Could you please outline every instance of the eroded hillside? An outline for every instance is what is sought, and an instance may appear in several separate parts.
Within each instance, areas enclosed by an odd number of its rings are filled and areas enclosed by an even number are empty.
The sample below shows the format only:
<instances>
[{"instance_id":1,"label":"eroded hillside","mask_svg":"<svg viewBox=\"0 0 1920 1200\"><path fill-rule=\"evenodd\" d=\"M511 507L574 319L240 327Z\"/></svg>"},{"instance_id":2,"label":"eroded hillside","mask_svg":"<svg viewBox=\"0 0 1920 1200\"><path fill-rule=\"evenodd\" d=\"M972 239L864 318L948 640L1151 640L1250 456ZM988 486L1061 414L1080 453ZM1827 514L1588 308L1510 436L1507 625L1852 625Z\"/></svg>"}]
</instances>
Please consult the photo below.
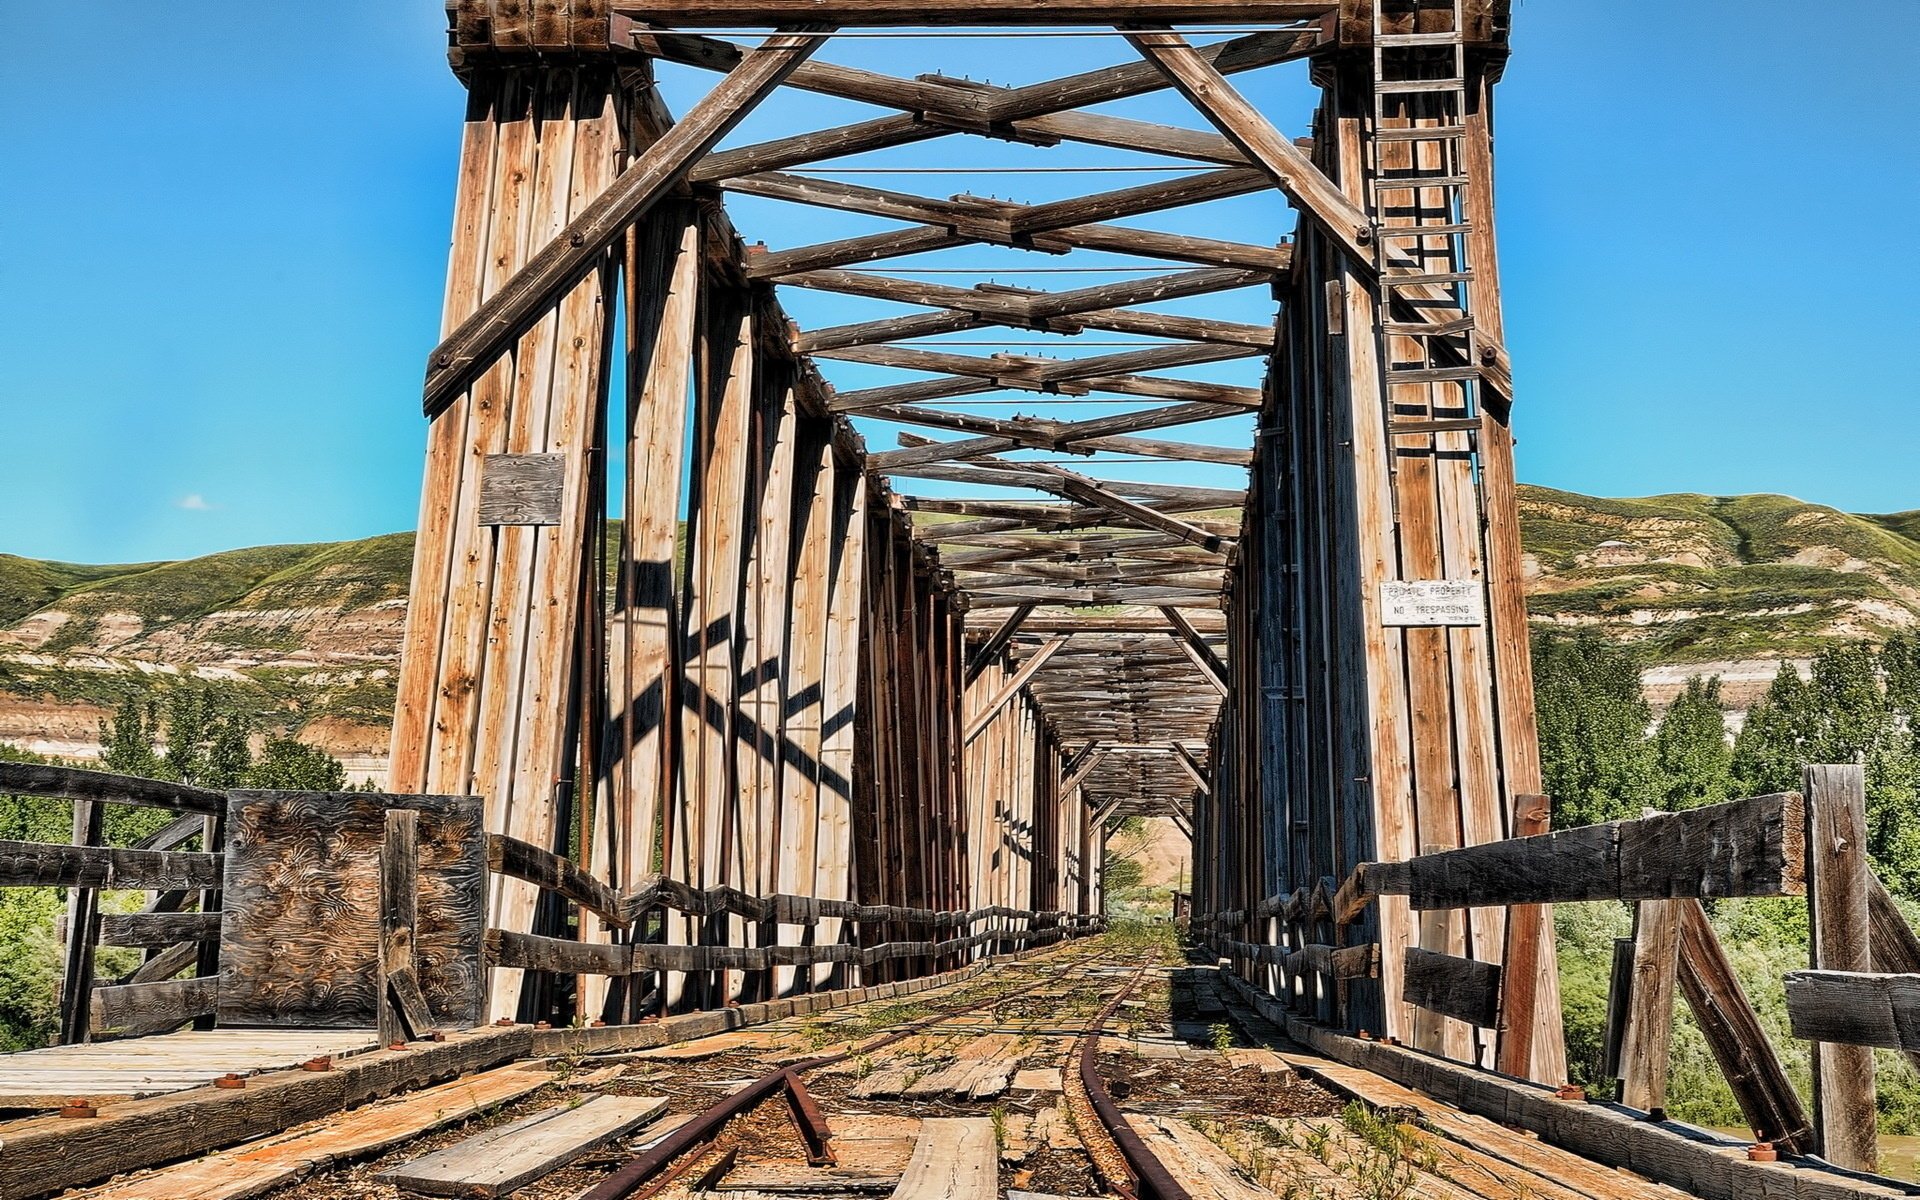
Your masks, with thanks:
<instances>
[{"instance_id":1,"label":"eroded hillside","mask_svg":"<svg viewBox=\"0 0 1920 1200\"><path fill-rule=\"evenodd\" d=\"M89 567L0 555L0 741L67 757L93 754L100 722L131 684L144 679L164 685L189 677L223 680L243 690L272 724L329 749L362 775L377 773L384 757L413 541L406 533L349 542L242 549L181 562ZM1661 702L1692 673L1721 674L1736 708L1762 689L1782 658L1800 659L1830 640L1876 637L1920 625L1920 512L1881 516L1848 514L1784 497L1675 495L1618 501L1526 486L1520 500L1535 621L1562 627L1592 626L1643 651L1652 697Z\"/></svg>"}]
</instances>

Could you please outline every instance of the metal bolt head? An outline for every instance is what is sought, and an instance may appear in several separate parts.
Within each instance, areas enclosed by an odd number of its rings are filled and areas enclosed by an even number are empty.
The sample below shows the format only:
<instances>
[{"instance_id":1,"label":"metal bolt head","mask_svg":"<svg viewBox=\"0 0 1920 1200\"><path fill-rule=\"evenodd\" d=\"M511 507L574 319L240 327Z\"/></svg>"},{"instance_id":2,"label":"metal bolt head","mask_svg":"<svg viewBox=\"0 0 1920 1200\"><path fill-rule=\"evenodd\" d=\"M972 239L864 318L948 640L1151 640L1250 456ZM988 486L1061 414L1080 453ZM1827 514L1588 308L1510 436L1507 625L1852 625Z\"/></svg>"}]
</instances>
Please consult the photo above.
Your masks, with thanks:
<instances>
[{"instance_id":1,"label":"metal bolt head","mask_svg":"<svg viewBox=\"0 0 1920 1200\"><path fill-rule=\"evenodd\" d=\"M243 1089L246 1085L246 1079L235 1073L228 1073L212 1081L214 1087L224 1089Z\"/></svg>"},{"instance_id":2,"label":"metal bolt head","mask_svg":"<svg viewBox=\"0 0 1920 1200\"><path fill-rule=\"evenodd\" d=\"M332 1058L330 1055L320 1055L309 1059L302 1063L302 1069L311 1072L324 1072L333 1070Z\"/></svg>"},{"instance_id":3,"label":"metal bolt head","mask_svg":"<svg viewBox=\"0 0 1920 1200\"><path fill-rule=\"evenodd\" d=\"M72 1098L58 1110L58 1116L62 1118L75 1119L93 1118L98 1116L97 1107L90 1103L84 1098Z\"/></svg>"}]
</instances>

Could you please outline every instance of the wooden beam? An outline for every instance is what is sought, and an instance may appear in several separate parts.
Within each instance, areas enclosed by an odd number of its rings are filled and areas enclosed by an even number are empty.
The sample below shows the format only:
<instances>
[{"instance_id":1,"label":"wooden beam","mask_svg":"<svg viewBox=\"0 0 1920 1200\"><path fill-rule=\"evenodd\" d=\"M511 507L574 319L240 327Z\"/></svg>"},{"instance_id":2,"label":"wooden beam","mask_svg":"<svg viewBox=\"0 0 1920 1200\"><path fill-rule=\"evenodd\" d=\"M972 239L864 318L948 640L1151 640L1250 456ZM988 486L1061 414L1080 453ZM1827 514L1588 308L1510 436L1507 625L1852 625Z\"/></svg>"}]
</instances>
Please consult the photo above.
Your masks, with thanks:
<instances>
[{"instance_id":1,"label":"wooden beam","mask_svg":"<svg viewBox=\"0 0 1920 1200\"><path fill-rule=\"evenodd\" d=\"M1127 34L1129 42L1161 70L1184 96L1273 180L1280 189L1358 263L1370 266L1376 261L1372 225L1369 217L1317 168L1312 161L1277 130L1178 34L1167 29Z\"/></svg>"},{"instance_id":2,"label":"wooden beam","mask_svg":"<svg viewBox=\"0 0 1920 1200\"><path fill-rule=\"evenodd\" d=\"M1805 970L1785 974L1788 1011L1793 1037L1815 1042L1920 1052L1920 974Z\"/></svg>"},{"instance_id":3,"label":"wooden beam","mask_svg":"<svg viewBox=\"0 0 1920 1200\"><path fill-rule=\"evenodd\" d=\"M1113 0L1051 0L1043 6L1028 0L979 0L973 3L912 4L896 0L844 0L831 8L836 19L849 26L879 26L1075 24L1106 25L1120 22L1278 24L1315 19L1338 7L1326 0L1151 0L1145 3L1124 3ZM816 19L823 9L812 0L620 0L614 0L611 12L669 26L730 28L777 25Z\"/></svg>"},{"instance_id":4,"label":"wooden beam","mask_svg":"<svg viewBox=\"0 0 1920 1200\"><path fill-rule=\"evenodd\" d=\"M1071 794L1075 788L1080 787L1096 768L1100 767L1108 753L1096 743L1092 743L1089 748L1089 752L1082 761L1073 767L1062 783L1060 792L1063 796Z\"/></svg>"},{"instance_id":5,"label":"wooden beam","mask_svg":"<svg viewBox=\"0 0 1920 1200\"><path fill-rule=\"evenodd\" d=\"M1860 765L1810 765L1805 768L1807 859L1807 889L1811 934L1811 966L1817 971L1864 972L1871 969L1871 925L1868 896L1870 873L1866 852L1865 773ZM1820 1154L1847 1169L1870 1171L1877 1169L1877 1119L1873 1052L1868 1046L1816 1041L1813 1046L1814 1109Z\"/></svg>"},{"instance_id":6,"label":"wooden beam","mask_svg":"<svg viewBox=\"0 0 1920 1200\"><path fill-rule=\"evenodd\" d=\"M1072 635L1062 635L1054 638L1039 648L1002 686L987 702L966 727L963 741L970 742L986 729L993 719L1033 678L1049 659L1070 641Z\"/></svg>"},{"instance_id":7,"label":"wooden beam","mask_svg":"<svg viewBox=\"0 0 1920 1200\"><path fill-rule=\"evenodd\" d=\"M1499 1020L1500 967L1496 964L1477 961L1409 946L1406 952L1402 994L1405 1001L1428 1011L1484 1028L1494 1028Z\"/></svg>"},{"instance_id":8,"label":"wooden beam","mask_svg":"<svg viewBox=\"0 0 1920 1200\"><path fill-rule=\"evenodd\" d=\"M1621 1103L1645 1112L1664 1109L1671 1052L1674 991L1677 977L1680 909L1681 900L1642 901L1636 905L1630 987L1620 1054Z\"/></svg>"},{"instance_id":9,"label":"wooden beam","mask_svg":"<svg viewBox=\"0 0 1920 1200\"><path fill-rule=\"evenodd\" d=\"M178 851L162 852L10 841L0 841L0 887L31 886L160 890L219 888L221 881L221 859L219 855Z\"/></svg>"},{"instance_id":10,"label":"wooden beam","mask_svg":"<svg viewBox=\"0 0 1920 1200\"><path fill-rule=\"evenodd\" d=\"M613 244L681 179L698 159L731 130L827 39L822 34L781 32L746 54L740 65L646 151L602 193L440 343L430 355L423 406L428 417L436 416L465 386L486 369L564 293L592 271Z\"/></svg>"},{"instance_id":11,"label":"wooden beam","mask_svg":"<svg viewBox=\"0 0 1920 1200\"><path fill-rule=\"evenodd\" d=\"M1801 795L1782 793L1642 818L1588 826L1415 857L1407 862L1362 864L1342 887L1344 920L1375 895L1406 895L1413 910L1591 901L1801 894L1804 889L1805 829Z\"/></svg>"},{"instance_id":12,"label":"wooden beam","mask_svg":"<svg viewBox=\"0 0 1920 1200\"><path fill-rule=\"evenodd\" d=\"M379 855L380 954L376 964L376 1006L379 1043L384 1046L424 1036L428 1030L415 1025L415 1019L424 1019L421 1013L409 1014L400 996L407 992L406 983L414 979L414 940L417 915L417 886L419 855L417 811L388 808L385 813L385 831Z\"/></svg>"},{"instance_id":13,"label":"wooden beam","mask_svg":"<svg viewBox=\"0 0 1920 1200\"><path fill-rule=\"evenodd\" d=\"M217 816L224 811L225 798L222 793L176 783L75 768L0 761L0 794L36 796L162 808Z\"/></svg>"},{"instance_id":14,"label":"wooden beam","mask_svg":"<svg viewBox=\"0 0 1920 1200\"><path fill-rule=\"evenodd\" d=\"M1206 640L1179 609L1164 605L1160 610L1195 663L1224 696L1229 694L1229 677L1226 665Z\"/></svg>"},{"instance_id":15,"label":"wooden beam","mask_svg":"<svg viewBox=\"0 0 1920 1200\"><path fill-rule=\"evenodd\" d=\"M1003 650L1025 621L1036 609L1037 605L1027 605L1014 608L980 646L974 648L970 655L965 669L963 686L970 687Z\"/></svg>"},{"instance_id":16,"label":"wooden beam","mask_svg":"<svg viewBox=\"0 0 1920 1200\"><path fill-rule=\"evenodd\" d=\"M1808 1153L1814 1148L1814 1133L1805 1109L1740 983L1698 899L1679 901L1680 951L1678 981L1705 1039L1757 1139L1770 1142L1784 1153Z\"/></svg>"},{"instance_id":17,"label":"wooden beam","mask_svg":"<svg viewBox=\"0 0 1920 1200\"><path fill-rule=\"evenodd\" d=\"M1508 908L1507 932L1501 960L1505 968L1502 992L1502 1018L1496 1050L1496 1069L1518 1078L1533 1078L1536 1073L1535 1033L1537 1008L1542 1004L1543 973L1554 962L1552 908L1541 905L1515 905ZM1551 804L1546 796L1519 793L1513 797L1510 836L1527 837L1549 833L1551 826ZM1551 1086L1566 1082L1564 1078L1536 1079Z\"/></svg>"}]
</instances>

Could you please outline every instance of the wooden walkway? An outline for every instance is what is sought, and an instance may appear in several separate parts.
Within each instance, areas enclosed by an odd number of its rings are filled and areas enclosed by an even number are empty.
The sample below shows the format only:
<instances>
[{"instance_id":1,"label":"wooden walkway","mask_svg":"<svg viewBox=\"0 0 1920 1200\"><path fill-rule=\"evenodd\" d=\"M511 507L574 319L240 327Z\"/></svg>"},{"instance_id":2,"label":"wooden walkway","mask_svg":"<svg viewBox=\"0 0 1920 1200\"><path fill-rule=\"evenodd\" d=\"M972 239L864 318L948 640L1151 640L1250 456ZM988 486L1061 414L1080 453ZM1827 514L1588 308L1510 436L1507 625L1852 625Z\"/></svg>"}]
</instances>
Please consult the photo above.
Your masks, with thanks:
<instances>
[{"instance_id":1,"label":"wooden walkway","mask_svg":"<svg viewBox=\"0 0 1920 1200\"><path fill-rule=\"evenodd\" d=\"M0 1108L39 1109L59 1107L72 1097L90 1100L127 1099L177 1092L208 1085L225 1074L248 1075L291 1068L317 1056L343 1057L375 1049L375 1036L372 1030L317 1030L226 1029L213 1031L190 1031L118 1041L98 1042L25 1051L0 1057Z\"/></svg>"}]
</instances>

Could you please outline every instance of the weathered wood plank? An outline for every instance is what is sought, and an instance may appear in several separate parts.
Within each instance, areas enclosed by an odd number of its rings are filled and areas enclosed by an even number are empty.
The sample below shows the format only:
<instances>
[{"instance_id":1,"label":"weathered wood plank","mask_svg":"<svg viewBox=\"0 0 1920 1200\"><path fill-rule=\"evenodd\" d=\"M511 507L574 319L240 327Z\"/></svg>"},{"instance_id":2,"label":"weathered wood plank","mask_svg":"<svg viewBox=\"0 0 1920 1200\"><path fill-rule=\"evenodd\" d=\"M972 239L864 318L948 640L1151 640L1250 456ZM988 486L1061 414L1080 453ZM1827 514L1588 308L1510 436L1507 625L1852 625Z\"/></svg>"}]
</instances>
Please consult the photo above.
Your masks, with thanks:
<instances>
[{"instance_id":1,"label":"weathered wood plank","mask_svg":"<svg viewBox=\"0 0 1920 1200\"><path fill-rule=\"evenodd\" d=\"M991 1120L934 1118L923 1121L914 1153L892 1195L895 1200L993 1200L997 1193L998 1167L995 1135Z\"/></svg>"},{"instance_id":2,"label":"weathered wood plank","mask_svg":"<svg viewBox=\"0 0 1920 1200\"><path fill-rule=\"evenodd\" d=\"M593 1096L576 1105L551 1108L482 1133L379 1174L376 1178L406 1191L428 1195L493 1197L507 1194L545 1176L650 1121L666 1108L667 1100L656 1097Z\"/></svg>"},{"instance_id":3,"label":"weathered wood plank","mask_svg":"<svg viewBox=\"0 0 1920 1200\"><path fill-rule=\"evenodd\" d=\"M1406 951L1402 995L1406 1001L1428 1011L1484 1028L1494 1028L1498 1025L1501 971L1498 965L1430 951L1410 946Z\"/></svg>"},{"instance_id":4,"label":"weathered wood plank","mask_svg":"<svg viewBox=\"0 0 1920 1200\"><path fill-rule=\"evenodd\" d=\"M1794 1037L1816 1042L1920 1051L1920 974L1893 974L1823 970L1790 971L1785 977L1788 1011Z\"/></svg>"},{"instance_id":5,"label":"weathered wood plank","mask_svg":"<svg viewBox=\"0 0 1920 1200\"><path fill-rule=\"evenodd\" d=\"M1680 907L1684 901L1642 901L1636 906L1630 988L1620 1053L1621 1103L1648 1112L1664 1108L1671 1055L1674 992L1678 968Z\"/></svg>"},{"instance_id":6,"label":"weathered wood plank","mask_svg":"<svg viewBox=\"0 0 1920 1200\"><path fill-rule=\"evenodd\" d=\"M221 793L171 782L68 767L0 761L0 794L27 795L155 807L212 815L221 812L225 800Z\"/></svg>"},{"instance_id":7,"label":"weathered wood plank","mask_svg":"<svg viewBox=\"0 0 1920 1200\"><path fill-rule=\"evenodd\" d=\"M1807 765L1805 772L1808 899L1811 934L1811 966L1817 971L1865 972L1871 970L1870 868L1867 857L1866 785L1864 767L1857 765ZM1822 1155L1843 1168L1872 1171L1877 1167L1877 1119L1873 1053L1868 1046L1816 1041L1813 1047L1815 1125Z\"/></svg>"},{"instance_id":8,"label":"weathered wood plank","mask_svg":"<svg viewBox=\"0 0 1920 1200\"><path fill-rule=\"evenodd\" d=\"M478 373L488 368L510 343L533 324L562 293L590 273L616 239L651 208L686 171L826 40L818 35L778 34L746 54L741 64L632 164L611 186L587 203L575 218L441 342L430 357L424 407L429 416L436 415Z\"/></svg>"},{"instance_id":9,"label":"weathered wood plank","mask_svg":"<svg viewBox=\"0 0 1920 1200\"><path fill-rule=\"evenodd\" d=\"M220 991L219 977L199 977L148 983L93 987L90 998L89 1028L94 1036L138 1037L167 1031L214 1011Z\"/></svg>"},{"instance_id":10,"label":"weathered wood plank","mask_svg":"<svg viewBox=\"0 0 1920 1200\"><path fill-rule=\"evenodd\" d=\"M1582 827L1415 857L1406 862L1363 864L1343 888L1345 914L1369 895L1406 895L1415 910L1495 905L1564 903L1607 899L1624 900L1801 894L1804 889L1805 828L1800 794L1782 793L1636 819Z\"/></svg>"},{"instance_id":11,"label":"weathered wood plank","mask_svg":"<svg viewBox=\"0 0 1920 1200\"><path fill-rule=\"evenodd\" d=\"M195 913L158 913L102 914L100 944L108 946L163 948L185 941L218 939L221 919L219 912Z\"/></svg>"},{"instance_id":12,"label":"weathered wood plank","mask_svg":"<svg viewBox=\"0 0 1920 1200\"><path fill-rule=\"evenodd\" d=\"M551 1084L553 1076L545 1070L515 1066L489 1071L392 1100L378 1101L313 1129L267 1138L234 1150L217 1153L72 1195L71 1200L177 1200L189 1196L199 1200L249 1200L353 1159L369 1156L431 1131L450 1126L513 1101Z\"/></svg>"},{"instance_id":13,"label":"weathered wood plank","mask_svg":"<svg viewBox=\"0 0 1920 1200\"><path fill-rule=\"evenodd\" d=\"M76 846L0 840L0 887L36 886L157 890L219 888L223 861L219 855L206 853L146 851L93 846Z\"/></svg>"}]
</instances>

